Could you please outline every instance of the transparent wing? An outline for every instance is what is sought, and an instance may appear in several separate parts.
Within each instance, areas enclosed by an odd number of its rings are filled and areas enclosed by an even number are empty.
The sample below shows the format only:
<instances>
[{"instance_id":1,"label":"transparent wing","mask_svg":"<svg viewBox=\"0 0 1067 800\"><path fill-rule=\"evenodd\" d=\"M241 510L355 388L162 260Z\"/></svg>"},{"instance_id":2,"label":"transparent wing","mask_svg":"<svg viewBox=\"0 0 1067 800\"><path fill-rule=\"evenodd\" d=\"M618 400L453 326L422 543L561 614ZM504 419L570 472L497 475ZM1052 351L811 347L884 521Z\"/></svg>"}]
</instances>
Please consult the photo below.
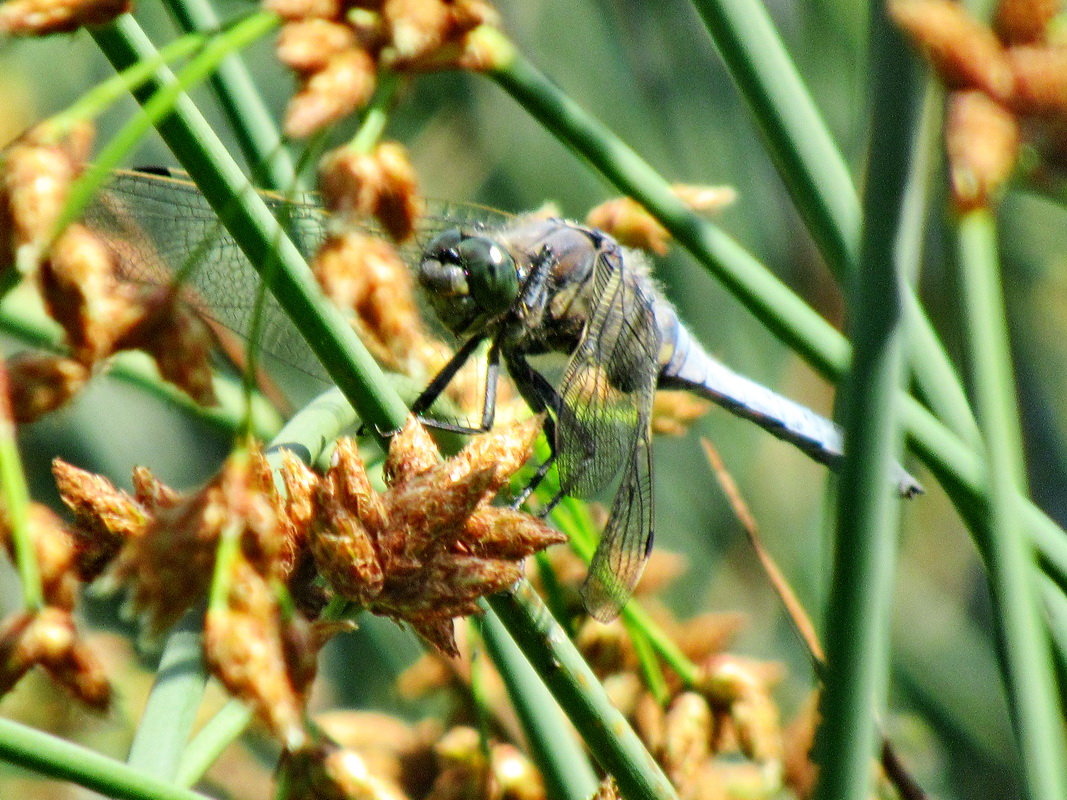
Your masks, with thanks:
<instances>
[{"instance_id":1,"label":"transparent wing","mask_svg":"<svg viewBox=\"0 0 1067 800\"><path fill-rule=\"evenodd\" d=\"M624 460L635 456L639 439L647 433L658 370L659 333L653 311L652 290L643 274L627 270L621 251L615 248L599 250L591 281L589 319L580 341L569 362L560 385L560 405L557 435L557 464L564 493L585 497L604 487L616 475Z\"/></svg>"},{"instance_id":2,"label":"transparent wing","mask_svg":"<svg viewBox=\"0 0 1067 800\"><path fill-rule=\"evenodd\" d=\"M590 566L589 572L581 590L583 602L590 615L603 622L609 622L617 616L630 597L642 573L653 544L653 498L651 472L651 445L649 432L646 425L629 460L607 524Z\"/></svg>"}]
</instances>

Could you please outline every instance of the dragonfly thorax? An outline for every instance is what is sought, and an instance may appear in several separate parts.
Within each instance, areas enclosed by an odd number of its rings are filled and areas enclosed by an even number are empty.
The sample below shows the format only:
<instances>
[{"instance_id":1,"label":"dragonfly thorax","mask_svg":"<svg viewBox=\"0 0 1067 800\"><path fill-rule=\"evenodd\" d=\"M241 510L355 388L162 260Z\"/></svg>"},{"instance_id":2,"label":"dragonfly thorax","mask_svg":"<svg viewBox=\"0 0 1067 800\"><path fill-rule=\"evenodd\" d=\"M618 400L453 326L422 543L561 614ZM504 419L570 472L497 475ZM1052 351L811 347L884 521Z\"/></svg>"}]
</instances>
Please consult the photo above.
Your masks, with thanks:
<instances>
[{"instance_id":1,"label":"dragonfly thorax","mask_svg":"<svg viewBox=\"0 0 1067 800\"><path fill-rule=\"evenodd\" d=\"M513 306L519 293L519 279L514 259L501 245L489 238L451 228L433 239L424 251L418 269L418 280L436 314L444 325L456 334L470 334L478 332Z\"/></svg>"}]
</instances>

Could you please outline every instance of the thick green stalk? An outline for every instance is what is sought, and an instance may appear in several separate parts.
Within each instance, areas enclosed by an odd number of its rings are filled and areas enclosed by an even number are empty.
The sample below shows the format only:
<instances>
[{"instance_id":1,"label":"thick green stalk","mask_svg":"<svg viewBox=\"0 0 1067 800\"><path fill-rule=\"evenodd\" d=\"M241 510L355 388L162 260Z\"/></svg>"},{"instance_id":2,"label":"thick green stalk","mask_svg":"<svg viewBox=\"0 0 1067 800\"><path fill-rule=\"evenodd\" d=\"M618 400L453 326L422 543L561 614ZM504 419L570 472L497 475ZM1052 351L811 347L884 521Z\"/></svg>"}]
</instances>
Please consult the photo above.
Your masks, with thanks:
<instances>
[{"instance_id":1,"label":"thick green stalk","mask_svg":"<svg viewBox=\"0 0 1067 800\"><path fill-rule=\"evenodd\" d=\"M888 634L900 502L890 494L889 477L901 444L897 407L903 373L902 288L909 267L901 262L898 236L909 173L908 160L912 130L912 67L903 40L887 20L882 2L872 3L872 62L869 72L874 78L873 118L861 248L862 269L855 273L850 334L855 347L852 369L843 386L846 454L839 483L832 574L826 614L824 687L815 753L820 772L814 797L818 800L860 800L870 795L877 717L883 705L889 658Z\"/></svg>"},{"instance_id":2,"label":"thick green stalk","mask_svg":"<svg viewBox=\"0 0 1067 800\"><path fill-rule=\"evenodd\" d=\"M1026 492L1022 444L999 271L994 219L986 208L965 212L959 221L960 275L974 373L973 382L980 427L984 438L990 472L989 512L990 526L987 569L1002 645L1004 679L1010 701L1028 795L1035 800L1052 800L1067 797L1067 740L1064 735L1063 710L1057 693L1050 644L1040 611L1038 586L1032 575L1034 551L1024 531L1020 499Z\"/></svg>"},{"instance_id":3,"label":"thick green stalk","mask_svg":"<svg viewBox=\"0 0 1067 800\"><path fill-rule=\"evenodd\" d=\"M207 796L173 785L169 782L61 738L0 717L0 758L11 763L57 779L71 781L108 797L126 800L212 800Z\"/></svg>"},{"instance_id":4,"label":"thick green stalk","mask_svg":"<svg viewBox=\"0 0 1067 800\"><path fill-rule=\"evenodd\" d=\"M615 778L622 796L629 800L673 800L676 796L670 783L627 722L609 700L596 677L529 584L520 580L512 594L492 596L488 603L569 717L600 766Z\"/></svg>"},{"instance_id":5,"label":"thick green stalk","mask_svg":"<svg viewBox=\"0 0 1067 800\"><path fill-rule=\"evenodd\" d=\"M529 745L531 756L545 780L548 796L562 800L585 800L597 790L597 778L572 731L541 678L504 628L494 612L488 610L479 620L485 644L504 682Z\"/></svg>"}]
</instances>

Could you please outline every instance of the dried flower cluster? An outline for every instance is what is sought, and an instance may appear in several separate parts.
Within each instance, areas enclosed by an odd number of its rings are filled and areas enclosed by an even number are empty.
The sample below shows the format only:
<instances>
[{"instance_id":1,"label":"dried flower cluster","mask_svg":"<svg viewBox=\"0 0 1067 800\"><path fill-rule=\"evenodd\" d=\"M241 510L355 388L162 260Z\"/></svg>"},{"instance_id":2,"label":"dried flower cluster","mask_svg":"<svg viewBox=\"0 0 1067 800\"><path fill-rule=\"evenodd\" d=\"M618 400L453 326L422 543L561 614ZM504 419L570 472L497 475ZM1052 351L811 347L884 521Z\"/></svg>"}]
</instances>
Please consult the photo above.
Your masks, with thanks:
<instances>
[{"instance_id":1,"label":"dried flower cluster","mask_svg":"<svg viewBox=\"0 0 1067 800\"><path fill-rule=\"evenodd\" d=\"M80 583L101 579L127 588L130 606L144 618L148 633L161 634L197 605L208 602L204 635L205 662L230 692L250 705L270 733L292 752L319 747L305 725L305 706L322 644L349 624L316 620L332 595L407 624L444 652L458 654L452 620L477 612L477 598L501 591L519 579L524 557L566 537L527 514L488 503L528 457L541 420L534 418L477 439L455 457L442 462L426 432L413 420L394 438L385 469L389 490L380 495L373 489L352 440L339 441L331 468L321 478L284 450L275 474L259 449L235 451L212 480L194 494L178 495L140 467L133 473L134 495L127 494L105 479L56 460L53 468L61 496L75 518L69 529L43 507L33 506L32 529L47 608L8 619L0 636L0 688L9 689L32 665L41 665L95 708L107 702L107 681L75 634L70 617Z\"/></svg>"},{"instance_id":2,"label":"dried flower cluster","mask_svg":"<svg viewBox=\"0 0 1067 800\"><path fill-rule=\"evenodd\" d=\"M951 0L890 0L889 7L892 18L918 45L950 92L945 134L953 196L957 209L966 210L990 205L1012 173L1024 134L1044 151L1050 165L1062 167L1067 161L1067 148L1063 147L1067 130L1067 42L1056 40L1051 23L1061 4L1053 0L1000 0L992 28L969 16L963 6Z\"/></svg>"},{"instance_id":3,"label":"dried flower cluster","mask_svg":"<svg viewBox=\"0 0 1067 800\"><path fill-rule=\"evenodd\" d=\"M290 101L284 125L286 135L297 138L306 137L339 120L366 105L375 90L379 67L402 71L448 68L486 69L493 59L479 44L476 32L481 26L495 26L498 20L495 10L483 0L282 0L266 0L265 6L287 20L278 39L277 56L300 77L300 88Z\"/></svg>"},{"instance_id":4,"label":"dried flower cluster","mask_svg":"<svg viewBox=\"0 0 1067 800\"><path fill-rule=\"evenodd\" d=\"M132 0L9 0L0 6L0 34L32 36L71 32L86 26L97 26L109 23L122 14L132 10Z\"/></svg>"},{"instance_id":5,"label":"dried flower cluster","mask_svg":"<svg viewBox=\"0 0 1067 800\"><path fill-rule=\"evenodd\" d=\"M15 420L28 422L68 401L85 383L98 363L124 349L142 349L154 358L163 377L179 386L198 402L214 403L209 357L212 339L205 325L168 289L150 290L122 278L121 245L81 224L73 224L57 234L56 228L73 181L80 175L91 144L92 129L84 125L59 135L46 125L28 131L0 155L0 261L7 269L19 269L24 277L32 278L48 312L63 329L70 352L67 356L44 355L20 356L10 364Z\"/></svg>"},{"instance_id":6,"label":"dried flower cluster","mask_svg":"<svg viewBox=\"0 0 1067 800\"><path fill-rule=\"evenodd\" d=\"M457 655L452 618L477 612L476 599L504 590L520 578L523 557L566 538L534 517L512 509L489 506L489 501L528 458L541 421L535 417L474 439L459 455L439 464L432 456L434 449L423 427L412 421L394 439L384 471L389 489L382 496L374 492L353 442L339 441L332 466L318 488L319 515L312 529L311 548L321 572L340 595L376 613L403 620L445 653Z\"/></svg>"},{"instance_id":7,"label":"dried flower cluster","mask_svg":"<svg viewBox=\"0 0 1067 800\"><path fill-rule=\"evenodd\" d=\"M669 232L637 201L630 197L623 196L609 200L590 210L586 217L586 222L589 226L601 229L610 234L625 246L637 248L660 255L666 255L671 237ZM730 186L705 186L681 184L671 186L673 194L693 210L706 213L715 213L735 202L737 192Z\"/></svg>"}]
</instances>

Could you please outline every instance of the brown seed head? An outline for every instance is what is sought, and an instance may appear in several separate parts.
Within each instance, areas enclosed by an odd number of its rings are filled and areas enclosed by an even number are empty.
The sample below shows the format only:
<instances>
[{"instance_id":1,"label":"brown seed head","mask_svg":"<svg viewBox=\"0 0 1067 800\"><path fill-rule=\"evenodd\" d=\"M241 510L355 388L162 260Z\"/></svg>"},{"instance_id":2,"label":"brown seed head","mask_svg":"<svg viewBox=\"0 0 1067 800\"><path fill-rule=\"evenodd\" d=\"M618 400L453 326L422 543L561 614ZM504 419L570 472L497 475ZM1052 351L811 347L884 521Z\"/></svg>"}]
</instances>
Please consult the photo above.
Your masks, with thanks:
<instances>
[{"instance_id":1,"label":"brown seed head","mask_svg":"<svg viewBox=\"0 0 1067 800\"><path fill-rule=\"evenodd\" d=\"M84 226L76 224L68 227L54 243L38 274L41 292L50 314L64 329L68 343L77 359L89 366L112 352L115 342L124 335L138 315L132 287L119 282L112 253L97 235Z\"/></svg>"},{"instance_id":2,"label":"brown seed head","mask_svg":"<svg viewBox=\"0 0 1067 800\"><path fill-rule=\"evenodd\" d=\"M4 621L0 628L0 695L7 693L29 669L35 666L42 666L55 681L66 688L78 699L90 707L103 711L110 705L110 689L102 666L78 634L69 610L47 606L35 612L20 612Z\"/></svg>"},{"instance_id":3,"label":"brown seed head","mask_svg":"<svg viewBox=\"0 0 1067 800\"><path fill-rule=\"evenodd\" d=\"M782 755L782 740L780 718L777 706L771 695L770 686L780 678L781 666L757 662L725 654L711 659L702 669L696 687L714 708L725 708L742 753L759 763L780 762Z\"/></svg>"},{"instance_id":4,"label":"brown seed head","mask_svg":"<svg viewBox=\"0 0 1067 800\"><path fill-rule=\"evenodd\" d=\"M330 58L356 45L357 41L355 32L348 26L329 19L315 18L307 18L285 24L281 29L276 47L276 54L280 62L294 71L305 74L317 72L325 68Z\"/></svg>"},{"instance_id":5,"label":"brown seed head","mask_svg":"<svg viewBox=\"0 0 1067 800\"><path fill-rule=\"evenodd\" d=\"M29 423L49 412L60 408L77 395L90 378L90 372L84 364L71 358L55 355L26 352L12 357L7 365L11 389L11 403L15 421L19 423Z\"/></svg>"},{"instance_id":6,"label":"brown seed head","mask_svg":"<svg viewBox=\"0 0 1067 800\"><path fill-rule=\"evenodd\" d=\"M681 391L657 391L654 398L652 416L652 429L655 434L678 436L685 435L694 421L704 415L710 408L710 402Z\"/></svg>"},{"instance_id":7,"label":"brown seed head","mask_svg":"<svg viewBox=\"0 0 1067 800\"><path fill-rule=\"evenodd\" d=\"M98 26L110 23L118 16L131 10L132 0L10 0L0 7L0 32L12 35L42 35L71 32L86 26Z\"/></svg>"},{"instance_id":8,"label":"brown seed head","mask_svg":"<svg viewBox=\"0 0 1067 800\"><path fill-rule=\"evenodd\" d=\"M73 608L79 581L75 566L75 545L71 532L67 530L60 518L46 506L38 503L31 503L28 510L29 531L43 588L44 597L49 606L69 611ZM0 507L0 540L11 558L15 558L14 545L6 513Z\"/></svg>"},{"instance_id":9,"label":"brown seed head","mask_svg":"<svg viewBox=\"0 0 1067 800\"><path fill-rule=\"evenodd\" d=\"M990 29L969 15L962 5L952 0L890 0L889 12L896 24L906 32L923 52L947 87L957 89L980 89L992 97L1004 100L1010 96L1012 89L1012 75L1003 47Z\"/></svg>"},{"instance_id":10,"label":"brown seed head","mask_svg":"<svg viewBox=\"0 0 1067 800\"><path fill-rule=\"evenodd\" d=\"M711 710L703 696L694 692L683 692L672 701L664 720L664 732L661 761L668 776L677 788L687 787L695 782L705 761L710 757L714 724Z\"/></svg>"},{"instance_id":11,"label":"brown seed head","mask_svg":"<svg viewBox=\"0 0 1067 800\"><path fill-rule=\"evenodd\" d=\"M118 566L119 576L131 581L133 606L146 614L150 631L158 633L168 629L193 604L205 596L213 571L217 544L223 531L235 526L242 552L265 575L272 575L281 545L269 487L263 486L246 453L239 451L231 455L213 480L197 492L172 506L157 509L155 517L143 535L129 540Z\"/></svg>"},{"instance_id":12,"label":"brown seed head","mask_svg":"<svg viewBox=\"0 0 1067 800\"><path fill-rule=\"evenodd\" d=\"M284 125L285 134L292 138L304 138L313 134L364 106L370 98L376 85L376 65L371 55L361 48L353 47L332 56L323 68L309 76L300 90L291 98L286 113Z\"/></svg>"},{"instance_id":13,"label":"brown seed head","mask_svg":"<svg viewBox=\"0 0 1067 800\"><path fill-rule=\"evenodd\" d=\"M1067 119L1067 46L1018 46L1008 49L1008 58L1015 80L1015 90L1010 101L1010 106L1022 115Z\"/></svg>"},{"instance_id":14,"label":"brown seed head","mask_svg":"<svg viewBox=\"0 0 1067 800\"><path fill-rule=\"evenodd\" d=\"M122 335L115 343L117 349L139 349L151 356L163 378L177 386L199 404L209 406L217 403L213 382L211 355L215 340L207 324L170 290L149 293L140 298Z\"/></svg>"},{"instance_id":15,"label":"brown seed head","mask_svg":"<svg viewBox=\"0 0 1067 800\"><path fill-rule=\"evenodd\" d=\"M960 211L991 205L1010 176L1016 163L1020 140L1019 124L1013 114L978 90L951 93L946 124L946 142L954 202Z\"/></svg>"},{"instance_id":16,"label":"brown seed head","mask_svg":"<svg viewBox=\"0 0 1067 800\"><path fill-rule=\"evenodd\" d=\"M52 461L52 470L61 499L74 515L75 522L73 534L77 549L77 563L80 576L86 582L94 580L112 561L126 542L143 535L151 521L151 513L127 494L102 476L85 471L57 458Z\"/></svg>"},{"instance_id":17,"label":"brown seed head","mask_svg":"<svg viewBox=\"0 0 1067 800\"><path fill-rule=\"evenodd\" d=\"M273 12L288 20L300 20L312 18L329 19L339 19L342 8L342 0L264 0L264 9Z\"/></svg>"},{"instance_id":18,"label":"brown seed head","mask_svg":"<svg viewBox=\"0 0 1067 800\"><path fill-rule=\"evenodd\" d=\"M278 796L283 800L406 800L405 796L395 785L370 772L366 763L358 753L323 741L318 741L284 755L281 769L284 775L283 785L286 791Z\"/></svg>"},{"instance_id":19,"label":"brown seed head","mask_svg":"<svg viewBox=\"0 0 1067 800\"><path fill-rule=\"evenodd\" d=\"M378 360L391 369L407 372L413 353L418 351L428 336L414 297L414 288L410 270L388 241L353 230L348 231L325 239L316 255L313 264L314 275L327 296L343 309L351 309L355 312L354 321L361 338Z\"/></svg>"},{"instance_id":20,"label":"brown seed head","mask_svg":"<svg viewBox=\"0 0 1067 800\"><path fill-rule=\"evenodd\" d=\"M395 142L382 142L370 153L359 152L349 146L339 148L327 154L321 162L319 173L319 185L327 208L345 220L359 222L373 217L398 242L410 237L414 230L415 221L422 211L422 205L417 193L417 177L403 146Z\"/></svg>"},{"instance_id":21,"label":"brown seed head","mask_svg":"<svg viewBox=\"0 0 1067 800\"><path fill-rule=\"evenodd\" d=\"M226 688L230 694L249 705L275 738L289 748L299 747L307 741L303 720L305 698L301 689L294 685L285 653L283 626L274 592L258 571L241 558L236 558L229 578L230 586L225 605L210 607L205 618L204 631L204 654L209 670Z\"/></svg>"},{"instance_id":22,"label":"brown seed head","mask_svg":"<svg viewBox=\"0 0 1067 800\"><path fill-rule=\"evenodd\" d=\"M32 130L4 150L2 161L2 181L4 244L10 251L5 255L14 261L18 248L42 246L52 234L72 182L78 175L80 164L73 162L67 149L58 143L40 143Z\"/></svg>"},{"instance_id":23,"label":"brown seed head","mask_svg":"<svg viewBox=\"0 0 1067 800\"><path fill-rule=\"evenodd\" d=\"M499 26L499 18L492 6L480 0L386 0L382 5L382 15L389 41L388 63L395 69L440 69L454 67L473 69L481 61L479 49L469 36L481 26L494 27Z\"/></svg>"},{"instance_id":24,"label":"brown seed head","mask_svg":"<svg viewBox=\"0 0 1067 800\"><path fill-rule=\"evenodd\" d=\"M1049 24L1060 10L1062 0L1001 0L997 5L994 20L994 28L1001 41L1010 45L1035 43L1044 41Z\"/></svg>"}]
</instances>

